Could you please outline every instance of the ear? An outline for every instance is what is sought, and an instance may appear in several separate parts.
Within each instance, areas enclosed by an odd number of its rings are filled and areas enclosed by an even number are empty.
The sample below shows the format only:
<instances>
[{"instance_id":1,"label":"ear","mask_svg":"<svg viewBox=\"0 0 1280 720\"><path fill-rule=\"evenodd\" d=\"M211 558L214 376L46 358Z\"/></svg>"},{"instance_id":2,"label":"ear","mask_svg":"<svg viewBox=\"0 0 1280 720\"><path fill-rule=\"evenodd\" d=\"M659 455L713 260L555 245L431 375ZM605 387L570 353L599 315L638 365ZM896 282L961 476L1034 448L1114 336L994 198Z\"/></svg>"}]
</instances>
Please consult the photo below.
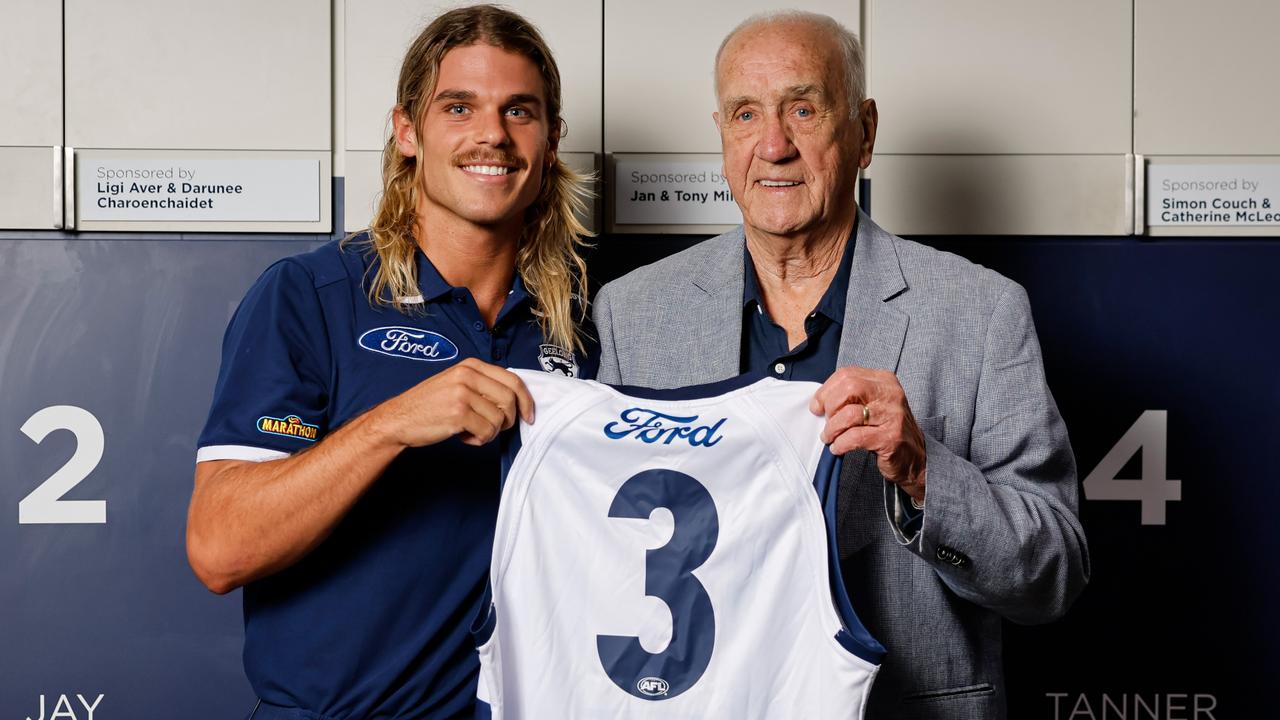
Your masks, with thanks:
<instances>
[{"instance_id":1,"label":"ear","mask_svg":"<svg viewBox=\"0 0 1280 720\"><path fill-rule=\"evenodd\" d=\"M719 114L718 111L713 111L712 116L713 122L715 125L718 132L720 128Z\"/></svg>"},{"instance_id":2,"label":"ear","mask_svg":"<svg viewBox=\"0 0 1280 720\"><path fill-rule=\"evenodd\" d=\"M562 118L551 127L548 139L548 143L546 155L546 163L549 168L554 165L558 157L558 150L559 142L565 130L566 123Z\"/></svg>"},{"instance_id":3,"label":"ear","mask_svg":"<svg viewBox=\"0 0 1280 720\"><path fill-rule=\"evenodd\" d=\"M872 159L878 123L878 111L874 99L867 98L863 103L859 115L862 133L862 140L860 149L859 166L864 169L868 167Z\"/></svg>"},{"instance_id":4,"label":"ear","mask_svg":"<svg viewBox=\"0 0 1280 720\"><path fill-rule=\"evenodd\" d=\"M394 136L398 150L405 157L417 157L417 146L416 131L412 119L402 106L397 106L393 111L392 119Z\"/></svg>"}]
</instances>

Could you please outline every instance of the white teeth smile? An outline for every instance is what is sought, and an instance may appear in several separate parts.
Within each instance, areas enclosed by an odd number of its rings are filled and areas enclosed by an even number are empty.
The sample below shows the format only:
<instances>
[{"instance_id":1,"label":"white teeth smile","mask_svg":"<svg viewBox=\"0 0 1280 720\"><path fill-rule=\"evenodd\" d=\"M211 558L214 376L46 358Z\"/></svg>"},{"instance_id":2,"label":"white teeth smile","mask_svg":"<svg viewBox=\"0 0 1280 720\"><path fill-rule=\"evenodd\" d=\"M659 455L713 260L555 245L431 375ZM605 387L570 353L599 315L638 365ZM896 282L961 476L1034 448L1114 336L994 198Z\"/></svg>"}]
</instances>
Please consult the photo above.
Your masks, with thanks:
<instances>
[{"instance_id":1,"label":"white teeth smile","mask_svg":"<svg viewBox=\"0 0 1280 720\"><path fill-rule=\"evenodd\" d=\"M474 165L462 166L462 169L469 172L490 175L505 175L511 172L512 168L500 166Z\"/></svg>"},{"instance_id":2,"label":"white teeth smile","mask_svg":"<svg viewBox=\"0 0 1280 720\"><path fill-rule=\"evenodd\" d=\"M767 187L788 187L798 185L801 183L792 181L761 180L760 183Z\"/></svg>"}]
</instances>

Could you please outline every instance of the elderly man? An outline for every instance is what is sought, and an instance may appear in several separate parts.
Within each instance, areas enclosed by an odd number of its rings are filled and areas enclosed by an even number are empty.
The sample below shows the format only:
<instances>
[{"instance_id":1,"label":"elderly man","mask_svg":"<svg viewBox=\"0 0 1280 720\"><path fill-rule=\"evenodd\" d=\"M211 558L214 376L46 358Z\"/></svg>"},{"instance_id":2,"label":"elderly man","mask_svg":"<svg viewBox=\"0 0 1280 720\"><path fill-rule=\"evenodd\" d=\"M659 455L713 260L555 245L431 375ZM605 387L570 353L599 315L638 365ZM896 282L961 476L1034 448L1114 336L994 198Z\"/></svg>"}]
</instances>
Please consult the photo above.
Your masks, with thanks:
<instances>
[{"instance_id":1,"label":"elderly man","mask_svg":"<svg viewBox=\"0 0 1280 720\"><path fill-rule=\"evenodd\" d=\"M200 438L188 527L188 557L198 577L215 593L244 586L245 671L259 699L255 720L314 718L471 718L480 667L469 625L483 605L499 492L499 453L492 439L519 416L532 422L534 409L525 383L502 366L591 376L595 357L576 324L583 313L571 296L583 293L585 269L576 251L583 229L572 213L584 184L556 155L561 129L560 76L549 49L533 25L509 10L485 5L450 10L429 24L407 50L398 84L392 134L384 150L384 194L369 232L272 265L249 292L229 326L210 418Z\"/></svg>"},{"instance_id":2,"label":"elderly man","mask_svg":"<svg viewBox=\"0 0 1280 720\"><path fill-rule=\"evenodd\" d=\"M721 134L726 176L744 217L742 227L609 284L600 291L593 310L602 345L601 381L669 388L713 381L748 371L823 383L810 408L827 419L821 439L845 457L839 496L839 551L856 612L889 651L868 707L868 718L1003 718L1005 714L1000 622L1041 623L1061 616L1087 582L1089 558L1077 513L1076 471L1067 433L1047 386L1026 294L1016 283L957 257L897 237L876 226L855 204L856 173L871 162L877 123L876 103L864 98L863 63L858 39L829 17L790 11L751 18L727 36L716 58L717 110L713 116Z\"/></svg>"}]
</instances>

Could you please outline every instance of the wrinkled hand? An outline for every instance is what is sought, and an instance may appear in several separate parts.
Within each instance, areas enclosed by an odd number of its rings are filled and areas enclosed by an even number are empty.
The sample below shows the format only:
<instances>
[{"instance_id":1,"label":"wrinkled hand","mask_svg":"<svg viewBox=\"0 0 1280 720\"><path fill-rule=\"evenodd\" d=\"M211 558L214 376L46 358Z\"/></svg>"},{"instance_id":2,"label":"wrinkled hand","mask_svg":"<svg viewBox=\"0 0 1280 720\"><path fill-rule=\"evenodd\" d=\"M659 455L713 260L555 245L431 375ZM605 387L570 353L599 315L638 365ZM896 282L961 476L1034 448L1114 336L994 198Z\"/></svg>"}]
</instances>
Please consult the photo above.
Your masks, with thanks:
<instances>
[{"instance_id":1,"label":"wrinkled hand","mask_svg":"<svg viewBox=\"0 0 1280 720\"><path fill-rule=\"evenodd\" d=\"M416 447L434 444L456 435L466 444L479 446L491 441L501 432L515 424L517 414L531 424L535 416L532 396L520 378L510 371L472 358L468 358L378 406L379 419L391 437L403 446Z\"/></svg>"},{"instance_id":2,"label":"wrinkled hand","mask_svg":"<svg viewBox=\"0 0 1280 720\"><path fill-rule=\"evenodd\" d=\"M913 416L904 391L896 376L892 372L856 367L838 368L818 390L810 404L811 413L828 418L820 437L833 454L843 454L856 449L865 449L875 454L880 472L886 480L899 486L918 503L925 500L926 445L924 436Z\"/></svg>"}]
</instances>

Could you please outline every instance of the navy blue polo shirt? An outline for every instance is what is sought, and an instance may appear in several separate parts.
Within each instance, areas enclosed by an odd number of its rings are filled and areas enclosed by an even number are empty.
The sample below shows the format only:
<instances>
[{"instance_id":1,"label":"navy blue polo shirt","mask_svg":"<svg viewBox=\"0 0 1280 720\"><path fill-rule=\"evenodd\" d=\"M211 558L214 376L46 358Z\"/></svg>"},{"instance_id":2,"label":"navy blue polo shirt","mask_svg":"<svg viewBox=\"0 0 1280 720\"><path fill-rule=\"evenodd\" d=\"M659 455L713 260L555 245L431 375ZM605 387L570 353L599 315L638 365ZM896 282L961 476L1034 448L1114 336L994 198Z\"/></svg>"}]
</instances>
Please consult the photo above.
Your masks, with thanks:
<instances>
[{"instance_id":1,"label":"navy blue polo shirt","mask_svg":"<svg viewBox=\"0 0 1280 720\"><path fill-rule=\"evenodd\" d=\"M452 438L436 445L404 451L386 470L322 544L295 565L244 587L245 672L262 702L257 717L293 716L278 708L301 708L312 718L368 718L471 717L479 663L470 631L486 586L499 494L499 454L496 442L476 449ZM451 287L419 250L417 264L423 314L407 314L368 303L365 283L378 264L358 238L344 247L337 242L272 265L250 290L227 327L220 371L208 420L199 440L198 460L228 459L269 460L309 448L348 420L469 357L499 365L594 377L598 354L592 346L585 357L544 342L523 285L517 277L493 328L487 327L468 289Z\"/></svg>"}]
</instances>

